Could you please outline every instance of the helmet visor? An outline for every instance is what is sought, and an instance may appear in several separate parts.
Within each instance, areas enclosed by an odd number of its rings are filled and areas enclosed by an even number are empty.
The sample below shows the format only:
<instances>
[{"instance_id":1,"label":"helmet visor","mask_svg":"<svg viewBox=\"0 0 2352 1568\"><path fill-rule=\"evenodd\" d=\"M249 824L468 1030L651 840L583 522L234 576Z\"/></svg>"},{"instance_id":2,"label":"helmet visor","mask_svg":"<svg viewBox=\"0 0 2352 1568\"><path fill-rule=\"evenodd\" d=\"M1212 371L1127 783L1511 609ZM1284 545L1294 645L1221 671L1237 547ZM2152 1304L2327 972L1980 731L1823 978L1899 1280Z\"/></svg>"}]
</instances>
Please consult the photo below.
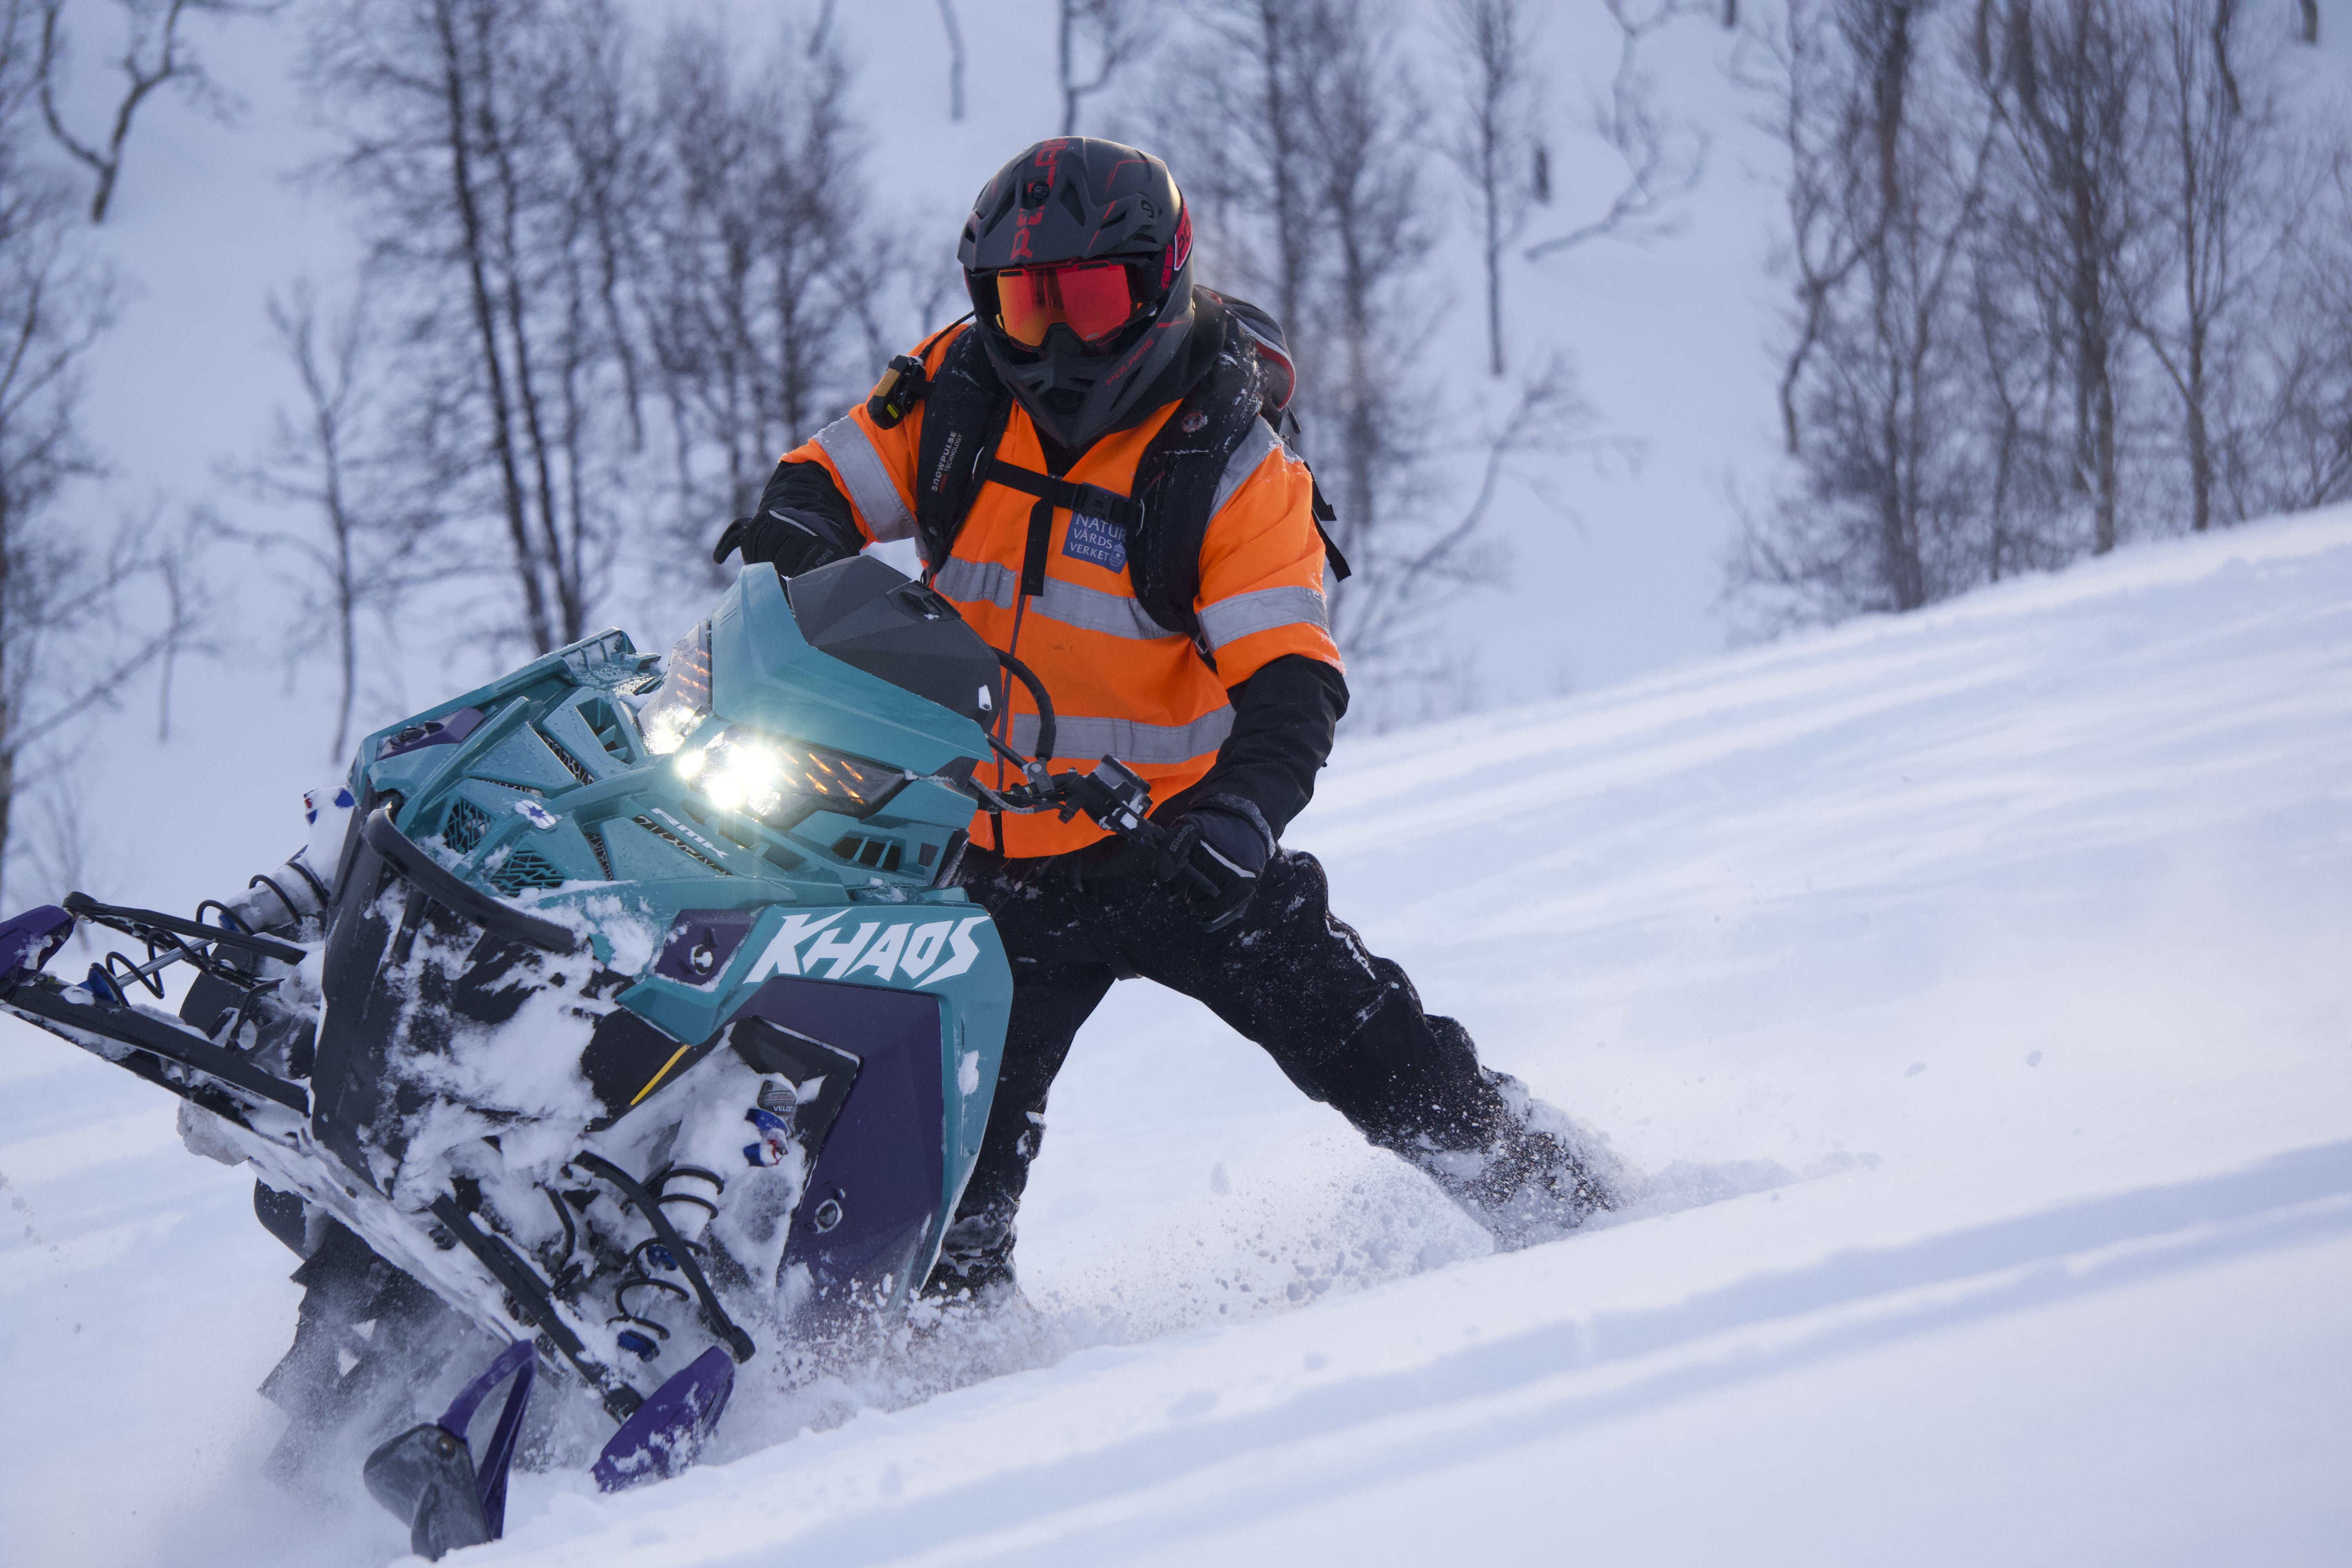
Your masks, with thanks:
<instances>
[{"instance_id":1,"label":"helmet visor","mask_svg":"<svg viewBox=\"0 0 2352 1568\"><path fill-rule=\"evenodd\" d=\"M1009 338L1027 348L1041 346L1051 325L1065 323L1083 341L1092 342L1114 334L1132 319L1137 308L1127 267L1118 261L1007 269L994 274L999 324Z\"/></svg>"}]
</instances>

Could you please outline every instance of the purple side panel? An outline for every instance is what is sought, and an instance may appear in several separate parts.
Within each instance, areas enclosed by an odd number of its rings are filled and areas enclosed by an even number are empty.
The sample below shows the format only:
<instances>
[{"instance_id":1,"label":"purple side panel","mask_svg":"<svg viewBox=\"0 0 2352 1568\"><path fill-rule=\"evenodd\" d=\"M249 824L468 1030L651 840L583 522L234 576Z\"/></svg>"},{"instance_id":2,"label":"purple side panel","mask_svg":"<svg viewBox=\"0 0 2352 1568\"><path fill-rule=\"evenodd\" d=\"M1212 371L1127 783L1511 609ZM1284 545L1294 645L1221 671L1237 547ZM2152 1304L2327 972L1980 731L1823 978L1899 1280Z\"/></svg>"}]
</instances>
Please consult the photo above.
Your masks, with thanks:
<instances>
[{"instance_id":1,"label":"purple side panel","mask_svg":"<svg viewBox=\"0 0 2352 1568\"><path fill-rule=\"evenodd\" d=\"M822 1300L845 1302L853 1286L878 1287L881 1277L903 1268L937 1212L943 1186L942 1026L940 999L927 994L778 976L765 983L735 1016L755 1016L862 1058L856 1079L817 1156L787 1244L783 1263L806 1265ZM840 1219L829 1230L818 1231L815 1215L829 1202L838 1205Z\"/></svg>"},{"instance_id":2,"label":"purple side panel","mask_svg":"<svg viewBox=\"0 0 2352 1568\"><path fill-rule=\"evenodd\" d=\"M74 928L74 918L58 906L40 906L0 923L0 985L9 984L20 978L19 970L37 971L47 960L68 938Z\"/></svg>"},{"instance_id":3,"label":"purple side panel","mask_svg":"<svg viewBox=\"0 0 2352 1568\"><path fill-rule=\"evenodd\" d=\"M662 977L694 985L707 984L724 973L727 966L763 910L688 910L681 911L670 930L654 969ZM698 970L692 962L698 947L709 949L708 967Z\"/></svg>"},{"instance_id":4,"label":"purple side panel","mask_svg":"<svg viewBox=\"0 0 2352 1568\"><path fill-rule=\"evenodd\" d=\"M429 721L407 727L386 738L376 759L382 761L429 747L460 743L479 727L485 716L481 710L468 707L457 710L438 721ZM410 731L420 731L412 736Z\"/></svg>"},{"instance_id":5,"label":"purple side panel","mask_svg":"<svg viewBox=\"0 0 2352 1568\"><path fill-rule=\"evenodd\" d=\"M611 1492L650 1480L670 1477L689 1467L718 1421L731 1394L735 1366L725 1350L715 1345L655 1391L608 1441L592 1469L601 1491Z\"/></svg>"}]
</instances>

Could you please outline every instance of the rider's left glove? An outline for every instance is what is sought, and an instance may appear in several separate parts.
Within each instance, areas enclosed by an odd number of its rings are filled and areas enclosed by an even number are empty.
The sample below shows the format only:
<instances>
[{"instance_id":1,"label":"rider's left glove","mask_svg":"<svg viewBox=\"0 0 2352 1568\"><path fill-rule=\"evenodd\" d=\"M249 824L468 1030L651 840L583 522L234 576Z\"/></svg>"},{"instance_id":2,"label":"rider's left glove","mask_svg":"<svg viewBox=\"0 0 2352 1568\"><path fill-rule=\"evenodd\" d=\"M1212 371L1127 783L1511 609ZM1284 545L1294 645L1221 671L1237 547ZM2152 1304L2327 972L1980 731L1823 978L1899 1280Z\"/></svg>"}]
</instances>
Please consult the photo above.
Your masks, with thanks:
<instances>
[{"instance_id":1,"label":"rider's left glove","mask_svg":"<svg viewBox=\"0 0 2352 1568\"><path fill-rule=\"evenodd\" d=\"M745 564L772 563L782 576L791 577L845 558L846 553L824 535L821 522L784 510L772 510L759 516L732 521L711 552L714 563L721 563L740 549Z\"/></svg>"}]
</instances>

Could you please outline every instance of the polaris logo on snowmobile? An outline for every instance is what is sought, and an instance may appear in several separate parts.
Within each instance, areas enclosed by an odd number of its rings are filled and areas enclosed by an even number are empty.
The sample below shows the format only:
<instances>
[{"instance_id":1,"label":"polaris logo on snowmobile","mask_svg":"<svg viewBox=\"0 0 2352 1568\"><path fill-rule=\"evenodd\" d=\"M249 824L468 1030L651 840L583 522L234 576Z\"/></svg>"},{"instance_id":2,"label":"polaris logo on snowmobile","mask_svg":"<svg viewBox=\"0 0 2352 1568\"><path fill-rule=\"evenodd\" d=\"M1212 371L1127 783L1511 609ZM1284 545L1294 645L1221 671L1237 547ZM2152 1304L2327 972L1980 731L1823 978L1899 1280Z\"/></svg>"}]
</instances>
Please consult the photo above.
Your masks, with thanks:
<instances>
[{"instance_id":1,"label":"polaris logo on snowmobile","mask_svg":"<svg viewBox=\"0 0 2352 1568\"><path fill-rule=\"evenodd\" d=\"M779 974L844 981L869 969L881 982L897 983L901 976L921 987L967 973L982 953L970 933L988 919L984 915L937 921L860 921L850 931L835 926L850 910L837 910L826 915L789 914L744 979L748 984Z\"/></svg>"}]
</instances>

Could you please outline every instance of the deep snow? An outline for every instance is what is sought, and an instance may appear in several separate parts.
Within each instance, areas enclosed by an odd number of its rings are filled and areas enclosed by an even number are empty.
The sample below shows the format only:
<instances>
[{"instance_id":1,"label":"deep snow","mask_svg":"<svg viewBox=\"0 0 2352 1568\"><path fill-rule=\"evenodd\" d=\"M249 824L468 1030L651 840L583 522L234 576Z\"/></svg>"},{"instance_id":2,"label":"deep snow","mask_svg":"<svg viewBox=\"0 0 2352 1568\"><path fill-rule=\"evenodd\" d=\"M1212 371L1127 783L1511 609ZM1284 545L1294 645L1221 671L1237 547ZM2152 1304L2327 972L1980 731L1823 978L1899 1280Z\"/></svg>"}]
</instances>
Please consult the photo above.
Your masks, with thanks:
<instances>
[{"instance_id":1,"label":"deep snow","mask_svg":"<svg viewBox=\"0 0 2352 1568\"><path fill-rule=\"evenodd\" d=\"M1856 624L1580 698L1351 745L1290 839L1326 858L1339 907L1507 1067L1658 1176L1653 1198L1610 1226L1507 1258L1192 1005L1128 984L1089 1026L1059 1088L1022 1243L1034 1321L939 1341L802 1391L742 1395L719 1459L679 1481L605 1500L576 1476L520 1477L508 1539L479 1560L553 1564L1562 1561L1649 1563L2341 1563L2352 1514L2352 510L2126 552L1904 618ZM290 1258L250 1220L247 1178L182 1152L160 1093L13 1022L0 1028L0 1354L13 1396L0 1432L0 1510L12 1563L383 1563L403 1534L362 1497L292 1500L251 1477L279 1423L253 1390L291 1331Z\"/></svg>"}]
</instances>

